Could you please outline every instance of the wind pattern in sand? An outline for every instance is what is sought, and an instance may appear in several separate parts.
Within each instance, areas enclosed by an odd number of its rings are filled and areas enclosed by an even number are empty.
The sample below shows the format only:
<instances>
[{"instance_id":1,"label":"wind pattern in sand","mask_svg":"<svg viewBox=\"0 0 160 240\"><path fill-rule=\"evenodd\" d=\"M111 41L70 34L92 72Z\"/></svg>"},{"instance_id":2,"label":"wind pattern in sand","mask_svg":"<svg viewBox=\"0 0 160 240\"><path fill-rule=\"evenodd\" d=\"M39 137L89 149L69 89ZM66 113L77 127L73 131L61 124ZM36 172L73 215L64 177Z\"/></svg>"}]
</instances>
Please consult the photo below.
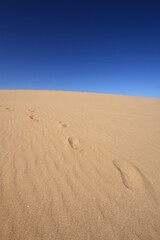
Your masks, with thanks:
<instances>
[{"instance_id":1,"label":"wind pattern in sand","mask_svg":"<svg viewBox=\"0 0 160 240\"><path fill-rule=\"evenodd\" d=\"M81 93L72 93L41 91L0 91L0 240L70 240L74 239L81 240L100 240L113 239L117 240L160 239L160 156L160 150L159 146L160 140L160 99L150 99Z\"/></svg>"}]
</instances>

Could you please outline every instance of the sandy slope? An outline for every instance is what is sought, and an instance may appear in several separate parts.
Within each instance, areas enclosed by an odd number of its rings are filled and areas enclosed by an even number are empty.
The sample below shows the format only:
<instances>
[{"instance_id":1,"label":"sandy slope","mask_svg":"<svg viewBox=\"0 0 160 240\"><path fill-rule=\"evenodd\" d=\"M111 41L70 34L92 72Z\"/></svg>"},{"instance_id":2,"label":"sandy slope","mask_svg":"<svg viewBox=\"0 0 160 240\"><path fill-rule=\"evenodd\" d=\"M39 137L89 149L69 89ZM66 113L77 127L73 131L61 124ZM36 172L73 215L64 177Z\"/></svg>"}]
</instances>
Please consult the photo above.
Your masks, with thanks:
<instances>
[{"instance_id":1,"label":"sandy slope","mask_svg":"<svg viewBox=\"0 0 160 240\"><path fill-rule=\"evenodd\" d=\"M0 240L55 240L59 239L66 240L92 240L97 239L110 240L114 239L121 240L138 239L143 240L160 239L160 99L152 99L81 93L38 91L0 91Z\"/></svg>"}]
</instances>

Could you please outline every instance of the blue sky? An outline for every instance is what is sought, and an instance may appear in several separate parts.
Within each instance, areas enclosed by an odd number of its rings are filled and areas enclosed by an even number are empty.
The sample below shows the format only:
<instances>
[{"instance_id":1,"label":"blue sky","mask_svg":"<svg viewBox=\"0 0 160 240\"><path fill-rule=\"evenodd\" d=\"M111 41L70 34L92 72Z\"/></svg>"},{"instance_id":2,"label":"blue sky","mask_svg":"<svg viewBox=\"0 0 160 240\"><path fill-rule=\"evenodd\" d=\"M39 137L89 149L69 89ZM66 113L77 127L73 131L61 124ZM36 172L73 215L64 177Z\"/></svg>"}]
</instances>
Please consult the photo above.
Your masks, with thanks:
<instances>
[{"instance_id":1,"label":"blue sky","mask_svg":"<svg viewBox=\"0 0 160 240\"><path fill-rule=\"evenodd\" d=\"M66 1L37 1L33 0L11 1L6 1L0 3L0 20L1 24L0 33L0 89L41 89L54 90L77 91L94 92L153 97L160 97L160 2L155 0L149 1L120 1L113 0L111 1Z\"/></svg>"}]
</instances>

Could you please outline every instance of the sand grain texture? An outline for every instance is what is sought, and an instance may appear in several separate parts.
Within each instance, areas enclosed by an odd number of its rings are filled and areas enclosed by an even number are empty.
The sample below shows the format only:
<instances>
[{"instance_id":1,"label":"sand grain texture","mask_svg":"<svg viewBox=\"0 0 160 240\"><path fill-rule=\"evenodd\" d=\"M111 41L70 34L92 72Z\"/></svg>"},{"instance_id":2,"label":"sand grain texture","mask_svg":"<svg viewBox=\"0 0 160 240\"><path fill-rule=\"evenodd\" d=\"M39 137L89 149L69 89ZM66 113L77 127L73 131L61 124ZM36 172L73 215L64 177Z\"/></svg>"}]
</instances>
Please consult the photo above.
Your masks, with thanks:
<instances>
[{"instance_id":1,"label":"sand grain texture","mask_svg":"<svg viewBox=\"0 0 160 240\"><path fill-rule=\"evenodd\" d=\"M126 240L160 240L160 104L160 100L143 98L81 93L46 91L0 91L0 240L73 240Z\"/></svg>"}]
</instances>

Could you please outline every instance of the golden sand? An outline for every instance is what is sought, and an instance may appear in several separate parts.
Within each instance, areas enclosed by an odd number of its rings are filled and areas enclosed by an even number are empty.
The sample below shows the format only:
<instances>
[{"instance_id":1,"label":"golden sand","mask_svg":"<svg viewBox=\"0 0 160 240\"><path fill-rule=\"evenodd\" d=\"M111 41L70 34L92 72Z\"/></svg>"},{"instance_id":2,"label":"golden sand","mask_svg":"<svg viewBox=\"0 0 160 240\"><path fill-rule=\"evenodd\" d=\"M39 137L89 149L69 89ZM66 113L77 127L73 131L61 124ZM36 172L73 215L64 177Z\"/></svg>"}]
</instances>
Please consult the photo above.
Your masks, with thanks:
<instances>
[{"instance_id":1,"label":"golden sand","mask_svg":"<svg viewBox=\"0 0 160 240\"><path fill-rule=\"evenodd\" d=\"M0 91L0 240L114 240L160 240L160 99L152 99L111 95L49 91Z\"/></svg>"}]
</instances>

